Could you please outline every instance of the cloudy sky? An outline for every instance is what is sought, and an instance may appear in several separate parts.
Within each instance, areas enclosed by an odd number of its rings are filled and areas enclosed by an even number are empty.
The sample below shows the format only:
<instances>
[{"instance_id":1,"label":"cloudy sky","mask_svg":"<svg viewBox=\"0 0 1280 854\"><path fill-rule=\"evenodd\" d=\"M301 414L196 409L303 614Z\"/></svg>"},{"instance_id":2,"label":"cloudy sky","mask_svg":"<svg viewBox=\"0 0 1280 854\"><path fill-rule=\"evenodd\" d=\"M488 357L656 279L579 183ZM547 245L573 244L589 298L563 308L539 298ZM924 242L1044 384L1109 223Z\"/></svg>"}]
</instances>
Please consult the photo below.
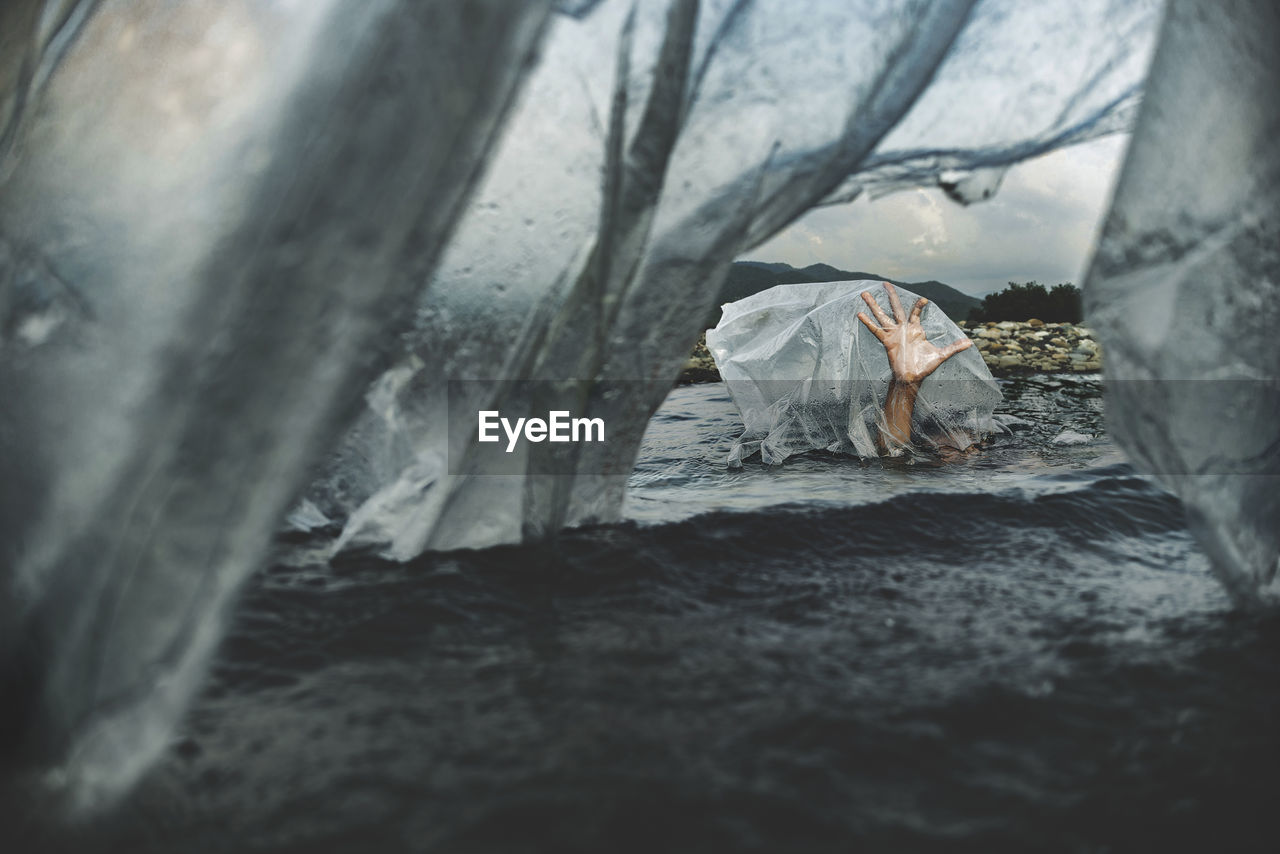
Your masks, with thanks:
<instances>
[{"instance_id":1,"label":"cloudy sky","mask_svg":"<svg viewBox=\"0 0 1280 854\"><path fill-rule=\"evenodd\" d=\"M993 199L966 207L954 203L938 189L905 191L872 201L863 198L851 204L817 209L744 257L753 260L786 262L798 267L820 262L842 269L864 271L903 281L940 280L976 297L1004 287L1008 281L1036 280L1047 285L1066 282L1080 283L1105 212L1129 136L1109 137L1059 151L1012 168Z\"/></svg>"}]
</instances>

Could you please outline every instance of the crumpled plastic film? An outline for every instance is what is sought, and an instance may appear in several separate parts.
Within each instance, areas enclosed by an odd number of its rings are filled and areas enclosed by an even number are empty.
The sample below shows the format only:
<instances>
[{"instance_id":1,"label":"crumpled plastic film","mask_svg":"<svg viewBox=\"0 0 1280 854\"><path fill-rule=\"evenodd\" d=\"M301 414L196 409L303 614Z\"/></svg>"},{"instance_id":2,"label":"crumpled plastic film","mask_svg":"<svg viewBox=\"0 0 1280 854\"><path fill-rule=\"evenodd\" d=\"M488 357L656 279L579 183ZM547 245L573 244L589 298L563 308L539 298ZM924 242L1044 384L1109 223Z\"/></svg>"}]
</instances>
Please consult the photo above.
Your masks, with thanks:
<instances>
[{"instance_id":1,"label":"crumpled plastic film","mask_svg":"<svg viewBox=\"0 0 1280 854\"><path fill-rule=\"evenodd\" d=\"M321 458L342 439L353 412L411 319L416 298L447 243L546 26L551 4L472 0L341 2L9 0L0 5L0 698L0 750L20 750L33 767L57 767L46 779L70 804L100 808L116 800L165 748L174 722L200 686L241 584L265 557L277 529Z\"/></svg>"},{"instance_id":2,"label":"crumpled plastic film","mask_svg":"<svg viewBox=\"0 0 1280 854\"><path fill-rule=\"evenodd\" d=\"M731 448L727 463L734 468L758 453L765 464L780 464L790 456L816 450L867 457L878 456L884 401L892 374L883 346L856 316L867 308L860 294L868 292L891 315L885 286L872 280L781 285L724 306L720 323L707 333L707 344L732 397L743 415L744 431ZM971 348L952 356L922 383L913 414L913 437L919 445L965 447L996 430L991 415L1002 394L977 351ZM929 341L942 348L966 335L932 302L922 311L921 322ZM897 289L904 306L912 306L919 296L901 288Z\"/></svg>"},{"instance_id":3,"label":"crumpled plastic film","mask_svg":"<svg viewBox=\"0 0 1280 854\"><path fill-rule=\"evenodd\" d=\"M1280 373L1276 333L1280 320L1280 254L1277 250L1277 222L1280 218L1280 154L1276 140L1280 61L1274 48L1280 32L1280 12L1274 4L1234 0L1211 4L1171 4L1153 65L1150 89L1084 291L1089 318L1106 348L1106 404L1109 432L1141 470L1156 475L1184 503L1191 526L1227 588L1239 602L1273 606L1280 603Z\"/></svg>"}]
</instances>

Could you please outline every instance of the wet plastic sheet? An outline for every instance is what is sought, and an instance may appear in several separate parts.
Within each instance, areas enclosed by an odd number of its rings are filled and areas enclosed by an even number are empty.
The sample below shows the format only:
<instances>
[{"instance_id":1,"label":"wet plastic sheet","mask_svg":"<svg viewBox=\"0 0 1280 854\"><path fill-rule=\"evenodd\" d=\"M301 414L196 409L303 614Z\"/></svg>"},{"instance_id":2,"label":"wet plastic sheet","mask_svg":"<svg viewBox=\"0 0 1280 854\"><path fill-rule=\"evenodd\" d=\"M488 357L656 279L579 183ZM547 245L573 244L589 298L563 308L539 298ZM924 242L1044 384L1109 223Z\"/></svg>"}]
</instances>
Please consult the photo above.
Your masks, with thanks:
<instances>
[{"instance_id":1,"label":"wet plastic sheet","mask_svg":"<svg viewBox=\"0 0 1280 854\"><path fill-rule=\"evenodd\" d=\"M1276 331L1280 324L1280 254L1277 250L1277 224L1280 220L1280 149L1276 144L1276 92L1280 90L1280 13L1275 4L1235 0L1211 4L1171 4L1152 69L1152 84L1084 290L1088 315L1106 349L1106 407L1108 431L1139 469L1155 475L1182 500L1192 528L1224 583L1239 601L1255 605L1280 605L1280 362Z\"/></svg>"},{"instance_id":2,"label":"wet plastic sheet","mask_svg":"<svg viewBox=\"0 0 1280 854\"><path fill-rule=\"evenodd\" d=\"M720 323L707 333L707 343L730 393L742 413L745 429L731 450L727 463L734 467L758 453L765 464L778 464L793 455L819 449L864 457L878 456L883 407L891 375L883 346L856 316L867 308L860 294L868 291L887 312L892 313L883 284L866 280L781 285L724 306ZM920 447L948 445L962 449L995 430L991 415L1002 394L976 350L970 348L951 357L923 381L913 414L913 438ZM941 348L966 335L932 302L924 310L920 319L930 342ZM899 287L901 302L910 307L919 297Z\"/></svg>"}]
</instances>

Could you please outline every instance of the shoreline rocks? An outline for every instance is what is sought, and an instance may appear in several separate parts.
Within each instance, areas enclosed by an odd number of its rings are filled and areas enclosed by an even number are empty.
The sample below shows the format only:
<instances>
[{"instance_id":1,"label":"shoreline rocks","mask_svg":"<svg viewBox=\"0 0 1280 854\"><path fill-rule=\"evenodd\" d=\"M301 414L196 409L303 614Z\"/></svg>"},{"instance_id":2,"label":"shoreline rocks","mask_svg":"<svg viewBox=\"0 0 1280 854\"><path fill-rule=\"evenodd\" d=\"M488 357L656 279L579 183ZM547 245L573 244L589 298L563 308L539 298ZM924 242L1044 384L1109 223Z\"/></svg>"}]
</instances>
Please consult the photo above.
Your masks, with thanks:
<instances>
[{"instance_id":1,"label":"shoreline rocks","mask_svg":"<svg viewBox=\"0 0 1280 854\"><path fill-rule=\"evenodd\" d=\"M998 376L1022 373L1097 372L1102 369L1102 351L1091 330L1084 326L1070 323L1045 323L1037 318L1022 322L1009 321L977 323L961 322L957 324L974 341L974 345L993 374Z\"/></svg>"},{"instance_id":2,"label":"shoreline rocks","mask_svg":"<svg viewBox=\"0 0 1280 854\"><path fill-rule=\"evenodd\" d=\"M721 380L716 364L706 345L706 331L699 336L680 374L676 384L684 384L708 382L717 382Z\"/></svg>"},{"instance_id":3,"label":"shoreline rocks","mask_svg":"<svg viewBox=\"0 0 1280 854\"><path fill-rule=\"evenodd\" d=\"M995 377L1032 373L1097 372L1102 369L1102 351L1091 330L1084 326L1070 323L1045 323L1037 318L1022 322L957 322L958 326L975 342L974 346ZM712 357L706 346L704 333L699 338L683 368L677 382L683 384L720 381L720 377Z\"/></svg>"}]
</instances>

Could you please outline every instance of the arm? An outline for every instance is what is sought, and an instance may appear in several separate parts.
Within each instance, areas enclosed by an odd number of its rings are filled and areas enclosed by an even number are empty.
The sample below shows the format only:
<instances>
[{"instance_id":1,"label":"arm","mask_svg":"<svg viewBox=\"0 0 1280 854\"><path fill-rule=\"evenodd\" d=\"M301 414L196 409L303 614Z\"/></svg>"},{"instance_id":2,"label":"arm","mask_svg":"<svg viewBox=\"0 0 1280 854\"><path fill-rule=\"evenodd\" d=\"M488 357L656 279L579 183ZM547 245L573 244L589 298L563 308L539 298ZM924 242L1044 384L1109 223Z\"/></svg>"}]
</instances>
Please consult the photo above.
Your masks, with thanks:
<instances>
[{"instance_id":1,"label":"arm","mask_svg":"<svg viewBox=\"0 0 1280 854\"><path fill-rule=\"evenodd\" d=\"M971 346L973 341L966 337L941 349L928 342L919 318L928 301L924 298L919 299L907 319L894 286L886 281L884 284L894 316L892 320L866 291L861 295L880 324L876 325L862 312L856 316L877 338L885 348L892 374L884 409L884 426L882 441L887 451L910 444L912 414L921 383L947 359Z\"/></svg>"},{"instance_id":2,"label":"arm","mask_svg":"<svg viewBox=\"0 0 1280 854\"><path fill-rule=\"evenodd\" d=\"M900 381L895 377L890 383L884 406L885 431L892 440L900 445L910 444L914 405L920 385ZM888 441L881 442L887 448L891 446Z\"/></svg>"}]
</instances>

